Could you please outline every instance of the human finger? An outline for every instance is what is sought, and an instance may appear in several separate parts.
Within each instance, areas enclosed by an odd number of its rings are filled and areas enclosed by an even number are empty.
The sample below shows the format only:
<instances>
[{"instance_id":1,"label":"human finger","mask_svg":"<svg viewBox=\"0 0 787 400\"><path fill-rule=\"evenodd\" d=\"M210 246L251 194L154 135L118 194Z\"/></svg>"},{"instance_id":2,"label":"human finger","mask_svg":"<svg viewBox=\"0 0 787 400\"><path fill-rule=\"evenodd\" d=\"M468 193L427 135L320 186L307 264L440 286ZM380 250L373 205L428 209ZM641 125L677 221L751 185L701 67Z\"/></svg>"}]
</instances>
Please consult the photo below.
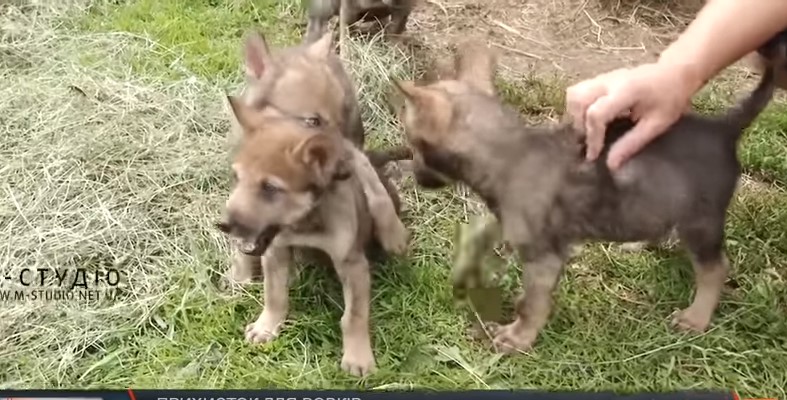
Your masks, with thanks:
<instances>
[{"instance_id":1,"label":"human finger","mask_svg":"<svg viewBox=\"0 0 787 400\"><path fill-rule=\"evenodd\" d=\"M605 85L597 78L583 81L571 86L566 89L566 109L572 120L574 129L580 132L584 131L585 123L585 116L587 108L598 98L604 95L606 91Z\"/></svg>"},{"instance_id":2,"label":"human finger","mask_svg":"<svg viewBox=\"0 0 787 400\"><path fill-rule=\"evenodd\" d=\"M619 90L605 96L598 98L587 110L585 114L586 132L586 142L587 146L586 159L591 160L596 159L602 150L607 126L608 123L620 115L629 111L634 102L634 97L630 91L623 91Z\"/></svg>"},{"instance_id":3,"label":"human finger","mask_svg":"<svg viewBox=\"0 0 787 400\"><path fill-rule=\"evenodd\" d=\"M655 115L651 114L644 117L638 121L636 125L613 144L607 157L607 166L612 170L616 170L624 163L667 129L670 123L669 119L661 115Z\"/></svg>"}]
</instances>

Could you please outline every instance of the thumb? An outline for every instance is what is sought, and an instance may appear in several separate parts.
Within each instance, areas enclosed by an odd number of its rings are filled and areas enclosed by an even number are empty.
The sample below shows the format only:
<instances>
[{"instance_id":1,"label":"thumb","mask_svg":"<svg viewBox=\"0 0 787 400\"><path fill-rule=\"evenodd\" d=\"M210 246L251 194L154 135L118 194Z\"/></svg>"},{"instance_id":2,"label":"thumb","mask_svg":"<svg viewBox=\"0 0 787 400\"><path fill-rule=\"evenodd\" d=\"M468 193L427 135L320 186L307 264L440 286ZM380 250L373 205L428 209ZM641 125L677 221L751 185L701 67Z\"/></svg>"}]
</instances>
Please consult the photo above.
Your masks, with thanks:
<instances>
[{"instance_id":1,"label":"thumb","mask_svg":"<svg viewBox=\"0 0 787 400\"><path fill-rule=\"evenodd\" d=\"M664 133L672 121L660 114L655 115L651 114L638 121L636 125L613 144L607 156L607 165L612 170L616 170L625 162L658 136Z\"/></svg>"}]
</instances>

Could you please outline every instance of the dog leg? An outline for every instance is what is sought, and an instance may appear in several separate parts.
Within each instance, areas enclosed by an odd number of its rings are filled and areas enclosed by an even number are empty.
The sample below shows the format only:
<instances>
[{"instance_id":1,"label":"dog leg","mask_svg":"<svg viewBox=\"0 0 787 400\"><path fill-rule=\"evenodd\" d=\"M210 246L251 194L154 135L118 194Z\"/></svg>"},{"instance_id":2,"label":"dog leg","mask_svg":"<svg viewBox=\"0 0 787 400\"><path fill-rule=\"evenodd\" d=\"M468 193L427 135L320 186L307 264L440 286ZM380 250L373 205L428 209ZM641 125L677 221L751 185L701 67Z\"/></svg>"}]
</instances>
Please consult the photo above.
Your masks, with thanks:
<instances>
[{"instance_id":1,"label":"dog leg","mask_svg":"<svg viewBox=\"0 0 787 400\"><path fill-rule=\"evenodd\" d=\"M405 31L407 22L411 13L412 6L409 0L397 2L400 3L393 5L389 23L386 28L386 35L400 35Z\"/></svg>"},{"instance_id":2,"label":"dog leg","mask_svg":"<svg viewBox=\"0 0 787 400\"><path fill-rule=\"evenodd\" d=\"M523 261L523 271L522 278L525 291L517 300L515 305L516 317L514 322L500 327L496 330L493 343L498 352L509 353L530 350L540 331L546 324L552 309L553 293L560 279L563 270L565 255L565 251L558 252L538 250L531 246L519 246L518 251Z\"/></svg>"},{"instance_id":3,"label":"dog leg","mask_svg":"<svg viewBox=\"0 0 787 400\"><path fill-rule=\"evenodd\" d=\"M375 361L372 350L369 329L369 317L371 282L369 265L365 256L359 252L353 252L344 262L336 264L336 271L341 281L344 300L344 312L341 318L341 323L343 346L343 354L341 365L343 370L353 375L363 376L375 371Z\"/></svg>"},{"instance_id":4,"label":"dog leg","mask_svg":"<svg viewBox=\"0 0 787 400\"><path fill-rule=\"evenodd\" d=\"M266 343L276 338L280 332L281 326L287 316L289 305L289 274L292 261L292 249L287 247L271 247L262 258L262 264L264 276L264 301L263 310L257 320L246 327L245 334L246 339L252 343Z\"/></svg>"},{"instance_id":5,"label":"dog leg","mask_svg":"<svg viewBox=\"0 0 787 400\"><path fill-rule=\"evenodd\" d=\"M401 215L401 199L396 188L389 177L385 173L382 169L375 168L379 179L381 183L385 189L392 202L396 215Z\"/></svg>"},{"instance_id":6,"label":"dog leg","mask_svg":"<svg viewBox=\"0 0 787 400\"><path fill-rule=\"evenodd\" d=\"M304 42L308 44L316 42L326 31L326 27L331 18L339 12L340 0L311 0L309 6L306 32L304 36Z\"/></svg>"},{"instance_id":7,"label":"dog leg","mask_svg":"<svg viewBox=\"0 0 787 400\"><path fill-rule=\"evenodd\" d=\"M353 167L363 188L369 210L374 222L375 234L384 250L390 253L400 255L406 253L409 236L408 232L398 215L393 202L374 167L363 152L353 147Z\"/></svg>"},{"instance_id":8,"label":"dog leg","mask_svg":"<svg viewBox=\"0 0 787 400\"><path fill-rule=\"evenodd\" d=\"M236 249L234 249L234 254L232 258L227 278L233 283L238 284L247 284L260 277L262 273L261 257L251 256L242 253Z\"/></svg>"},{"instance_id":9,"label":"dog leg","mask_svg":"<svg viewBox=\"0 0 787 400\"><path fill-rule=\"evenodd\" d=\"M704 332L709 326L720 299L721 293L729 272L729 263L723 251L723 218L722 223L708 224L697 223L689 228L679 228L679 235L691 254L695 278L696 291L692 303L685 309L679 312L672 321L673 326L681 330L700 332Z\"/></svg>"}]
</instances>

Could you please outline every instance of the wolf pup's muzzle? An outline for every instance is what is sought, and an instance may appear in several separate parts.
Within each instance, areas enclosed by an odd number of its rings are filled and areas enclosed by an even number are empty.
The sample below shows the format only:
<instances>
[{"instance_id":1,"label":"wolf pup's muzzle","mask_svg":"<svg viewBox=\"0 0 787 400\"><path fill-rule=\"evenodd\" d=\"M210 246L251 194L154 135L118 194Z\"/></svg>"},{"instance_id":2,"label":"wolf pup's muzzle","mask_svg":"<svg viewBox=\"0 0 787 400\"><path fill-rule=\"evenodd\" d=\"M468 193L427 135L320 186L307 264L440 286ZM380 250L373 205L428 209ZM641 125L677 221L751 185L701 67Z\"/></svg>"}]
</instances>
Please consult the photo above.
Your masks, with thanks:
<instances>
[{"instance_id":1,"label":"wolf pup's muzzle","mask_svg":"<svg viewBox=\"0 0 787 400\"><path fill-rule=\"evenodd\" d=\"M237 219L230 216L215 224L216 228L229 236L232 240L236 242L236 247L243 253L250 256L262 256L280 231L281 227L277 225L271 225L261 230L252 229L239 222Z\"/></svg>"}]
</instances>

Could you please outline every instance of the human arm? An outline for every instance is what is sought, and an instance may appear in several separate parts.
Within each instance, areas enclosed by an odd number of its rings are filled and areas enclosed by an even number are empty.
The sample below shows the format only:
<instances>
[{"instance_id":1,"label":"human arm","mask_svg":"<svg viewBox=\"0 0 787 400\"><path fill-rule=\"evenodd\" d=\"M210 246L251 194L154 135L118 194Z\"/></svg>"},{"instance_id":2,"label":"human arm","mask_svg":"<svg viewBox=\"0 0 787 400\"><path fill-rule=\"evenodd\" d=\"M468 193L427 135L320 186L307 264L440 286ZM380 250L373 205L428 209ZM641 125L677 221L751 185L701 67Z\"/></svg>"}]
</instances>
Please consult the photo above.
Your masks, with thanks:
<instances>
[{"instance_id":1,"label":"human arm","mask_svg":"<svg viewBox=\"0 0 787 400\"><path fill-rule=\"evenodd\" d=\"M756 5L744 0L710 0L700 11L697 16L677 40L661 53L658 63L664 63L681 65L688 80L693 94L703 87L705 83L727 67L750 53L787 28L787 0L757 0Z\"/></svg>"},{"instance_id":2,"label":"human arm","mask_svg":"<svg viewBox=\"0 0 787 400\"><path fill-rule=\"evenodd\" d=\"M576 84L567 89L567 111L573 119L575 127L586 134L588 160L596 159L602 150L606 126L611 120L628 112L638 124L613 145L607 157L608 167L615 169L655 138L661 134L684 113L692 97L709 80L729 65L756 49L787 27L787 0L757 0L756 3L744 0L710 0L685 31L662 53L657 62L645 64L633 68L616 70Z\"/></svg>"}]
</instances>

